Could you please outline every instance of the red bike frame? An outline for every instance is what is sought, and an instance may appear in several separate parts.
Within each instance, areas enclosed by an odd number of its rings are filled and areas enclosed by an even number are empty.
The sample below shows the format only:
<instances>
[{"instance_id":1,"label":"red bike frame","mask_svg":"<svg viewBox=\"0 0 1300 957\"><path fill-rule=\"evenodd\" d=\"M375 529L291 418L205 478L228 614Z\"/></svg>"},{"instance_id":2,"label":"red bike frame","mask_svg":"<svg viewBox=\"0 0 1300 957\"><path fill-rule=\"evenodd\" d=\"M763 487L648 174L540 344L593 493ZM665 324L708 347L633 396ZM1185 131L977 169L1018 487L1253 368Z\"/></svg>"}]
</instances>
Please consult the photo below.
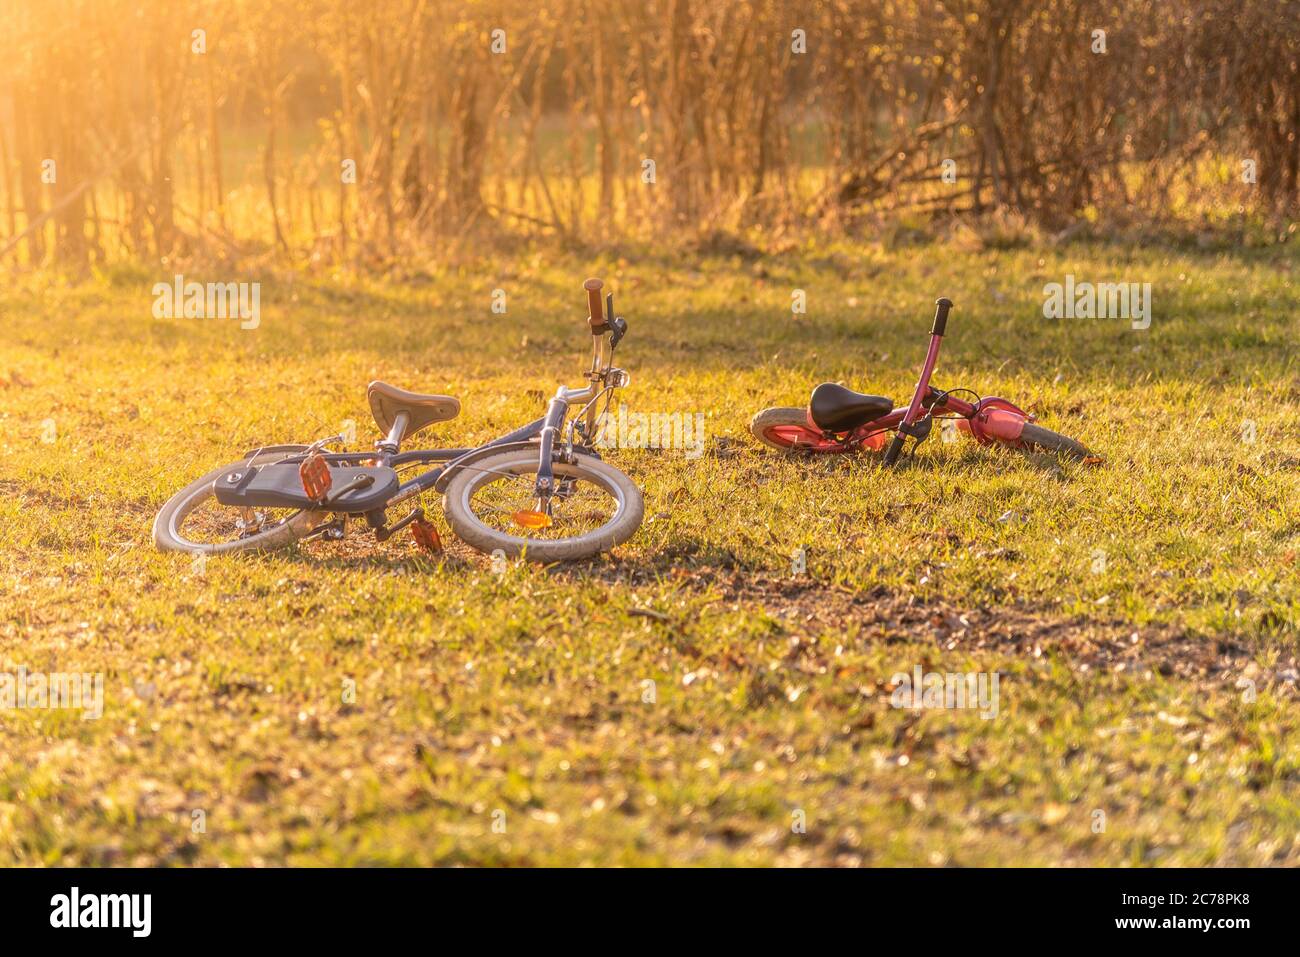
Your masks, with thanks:
<instances>
[{"instance_id":1,"label":"red bike frame","mask_svg":"<svg viewBox=\"0 0 1300 957\"><path fill-rule=\"evenodd\" d=\"M937 307L927 354L910 403L841 435L823 432L809 417L807 428L821 439L816 442L797 441L800 446L814 452L842 452L852 449L865 448L878 451L886 446L888 432L895 433L885 454L884 465L892 465L897 459L909 434L919 441L927 433L917 426L926 416L956 418L958 430L968 432L978 443L987 445L995 441L1018 445L1026 422L1034 421L1035 417L1001 397L985 397L974 403L964 401L931 386L930 381L938 359L951 301L942 297L936 303Z\"/></svg>"}]
</instances>

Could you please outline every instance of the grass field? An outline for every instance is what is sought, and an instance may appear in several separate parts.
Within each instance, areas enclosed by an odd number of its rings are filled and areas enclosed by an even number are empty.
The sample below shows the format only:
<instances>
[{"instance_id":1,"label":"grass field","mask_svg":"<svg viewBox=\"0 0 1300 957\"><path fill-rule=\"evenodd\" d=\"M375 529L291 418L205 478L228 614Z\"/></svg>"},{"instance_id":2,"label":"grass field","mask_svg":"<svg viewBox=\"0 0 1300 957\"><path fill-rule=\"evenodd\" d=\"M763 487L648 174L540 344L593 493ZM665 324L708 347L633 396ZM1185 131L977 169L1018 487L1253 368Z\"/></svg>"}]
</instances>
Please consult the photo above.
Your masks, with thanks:
<instances>
[{"instance_id":1,"label":"grass field","mask_svg":"<svg viewBox=\"0 0 1300 957\"><path fill-rule=\"evenodd\" d=\"M1092 245L991 250L922 244L912 247L821 245L771 257L640 253L621 259L527 251L472 268L418 271L402 282L273 273L186 278L262 282L262 322L152 318L151 286L174 270L123 269L74 283L41 273L7 281L0 294L0 671L104 673L104 716L92 721L66 710L0 710L0 864L630 864L1109 865L1300 864L1300 713L1297 709L1297 637L1300 630L1300 329L1295 247L1234 252ZM452 540L441 562L419 553L406 534L382 546L360 536L270 556L192 561L152 549L152 515L178 487L258 444L310 440L355 421L365 444L375 438L363 397L369 379L461 397L464 412L432 433L447 444L473 444L535 417L557 383L578 384L586 347L581 279L603 275L632 328L620 352L629 410L705 414L705 454L624 450L610 456L647 491L645 526L611 556L578 565L505 569ZM823 378L903 399L916 376L936 295L956 301L936 383L1007 396L1105 456L1093 467L937 440L892 473L870 459L800 462L761 449L745 430L751 414L769 405L799 405ZM1144 332L1121 320L1045 320L1042 287L1069 274L1088 281L1152 282L1153 322ZM999 713L892 708L891 679L915 669L999 674ZM807 315L791 314L793 290L806 291ZM508 294L506 316L490 312L496 288Z\"/></svg>"}]
</instances>

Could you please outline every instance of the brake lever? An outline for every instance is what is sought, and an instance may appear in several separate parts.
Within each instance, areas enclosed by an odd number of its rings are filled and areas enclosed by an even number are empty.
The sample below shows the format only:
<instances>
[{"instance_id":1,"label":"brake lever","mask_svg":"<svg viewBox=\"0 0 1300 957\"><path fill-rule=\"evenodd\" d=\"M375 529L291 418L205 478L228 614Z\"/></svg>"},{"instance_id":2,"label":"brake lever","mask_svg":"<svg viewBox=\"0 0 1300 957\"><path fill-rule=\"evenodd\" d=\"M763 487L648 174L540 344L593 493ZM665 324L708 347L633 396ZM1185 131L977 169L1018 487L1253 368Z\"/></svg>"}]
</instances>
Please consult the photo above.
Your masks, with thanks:
<instances>
[{"instance_id":1,"label":"brake lever","mask_svg":"<svg viewBox=\"0 0 1300 957\"><path fill-rule=\"evenodd\" d=\"M320 439L308 446L305 454L313 453L323 448L327 445L337 442L342 442L345 437L341 434L336 435Z\"/></svg>"},{"instance_id":2,"label":"brake lever","mask_svg":"<svg viewBox=\"0 0 1300 957\"><path fill-rule=\"evenodd\" d=\"M899 432L914 438L918 444L926 439L930 434L933 423L933 412L928 412L911 425L900 424L898 428Z\"/></svg>"},{"instance_id":3,"label":"brake lever","mask_svg":"<svg viewBox=\"0 0 1300 957\"><path fill-rule=\"evenodd\" d=\"M613 330L610 341L611 352L626 334L628 327L627 321L624 317L620 316L609 320L610 324Z\"/></svg>"}]
</instances>

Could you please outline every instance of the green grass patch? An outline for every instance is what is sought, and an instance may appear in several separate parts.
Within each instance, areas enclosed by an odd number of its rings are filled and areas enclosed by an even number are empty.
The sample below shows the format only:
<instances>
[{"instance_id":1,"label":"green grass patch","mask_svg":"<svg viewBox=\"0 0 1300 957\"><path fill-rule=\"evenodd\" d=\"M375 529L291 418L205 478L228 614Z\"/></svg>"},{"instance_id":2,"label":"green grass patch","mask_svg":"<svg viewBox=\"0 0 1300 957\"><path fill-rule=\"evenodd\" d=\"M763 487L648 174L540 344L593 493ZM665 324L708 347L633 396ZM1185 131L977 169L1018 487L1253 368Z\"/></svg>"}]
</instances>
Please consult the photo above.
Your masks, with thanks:
<instances>
[{"instance_id":1,"label":"green grass patch","mask_svg":"<svg viewBox=\"0 0 1300 957\"><path fill-rule=\"evenodd\" d=\"M235 320L153 319L150 287L172 271L125 267L80 283L42 274L15 278L0 297L0 670L102 672L106 712L95 722L64 711L0 710L0 862L28 864L1261 864L1298 862L1296 642L1300 619L1300 452L1295 253L1285 247L1231 253L1084 245L987 251L928 245L895 249L843 243L766 256L697 259L654 252L553 256L530 250L473 267L415 269L405 280L285 273L186 276L201 281L262 281L262 324L245 332ZM474 444L534 418L558 383L578 384L586 347L581 279L602 274L632 326L620 353L630 411L704 413L708 438L703 456L625 449L610 456L647 491L646 525L612 556L570 567L493 566L454 540L440 562L419 554L405 534L382 546L362 537L266 556L192 562L151 548L152 515L183 484L259 444L311 440L354 422L367 445L375 437L363 394L369 379L461 397L462 416L425 434L442 444ZM802 461L767 452L747 435L748 418L767 405L799 405L822 379L904 400L915 380L936 295L956 301L935 383L1005 396L1105 457L1094 467L932 439L894 472L870 458ZM1042 287L1070 273L1084 281L1152 282L1153 324L1143 332L1120 320L1045 320ZM999 713L891 708L893 676L923 670L1000 674ZM491 312L494 289L507 292L506 315ZM806 292L808 313L791 314L794 290Z\"/></svg>"}]
</instances>

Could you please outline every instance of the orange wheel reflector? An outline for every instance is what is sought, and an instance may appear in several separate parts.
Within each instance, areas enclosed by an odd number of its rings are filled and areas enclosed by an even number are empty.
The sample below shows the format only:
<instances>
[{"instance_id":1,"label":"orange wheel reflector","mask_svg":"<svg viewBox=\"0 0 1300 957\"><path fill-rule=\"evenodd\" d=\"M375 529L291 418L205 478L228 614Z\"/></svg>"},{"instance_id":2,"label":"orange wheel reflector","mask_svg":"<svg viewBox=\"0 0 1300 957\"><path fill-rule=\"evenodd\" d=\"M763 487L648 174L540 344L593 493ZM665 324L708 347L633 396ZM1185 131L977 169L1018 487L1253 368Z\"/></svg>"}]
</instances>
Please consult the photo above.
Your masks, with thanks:
<instances>
[{"instance_id":1,"label":"orange wheel reflector","mask_svg":"<svg viewBox=\"0 0 1300 957\"><path fill-rule=\"evenodd\" d=\"M533 529L545 528L553 524L550 516L542 512L531 510L520 510L513 513L513 520L522 527Z\"/></svg>"}]
</instances>

